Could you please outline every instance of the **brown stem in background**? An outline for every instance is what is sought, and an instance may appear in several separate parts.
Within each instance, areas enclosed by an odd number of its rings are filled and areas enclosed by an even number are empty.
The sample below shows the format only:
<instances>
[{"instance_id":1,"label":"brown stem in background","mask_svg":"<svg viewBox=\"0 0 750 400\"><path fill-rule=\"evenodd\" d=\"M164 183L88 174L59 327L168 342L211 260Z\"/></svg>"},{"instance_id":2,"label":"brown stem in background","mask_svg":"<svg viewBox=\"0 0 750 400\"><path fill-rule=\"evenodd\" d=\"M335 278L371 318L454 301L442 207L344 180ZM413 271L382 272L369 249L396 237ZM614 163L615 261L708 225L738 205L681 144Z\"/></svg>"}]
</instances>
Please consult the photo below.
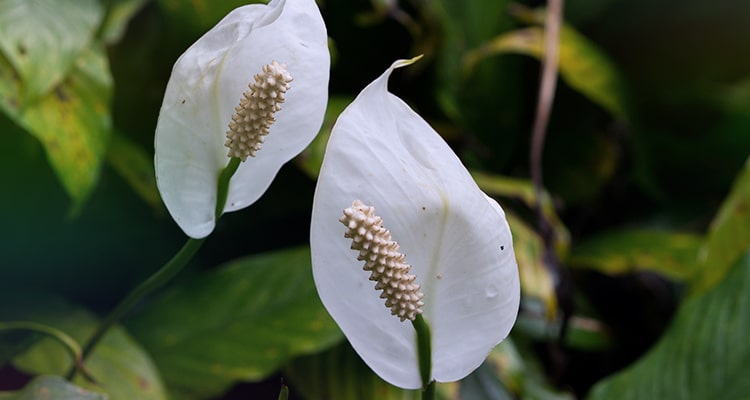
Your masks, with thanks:
<instances>
[{"instance_id":1,"label":"brown stem in background","mask_svg":"<svg viewBox=\"0 0 750 400\"><path fill-rule=\"evenodd\" d=\"M538 208L541 208L541 196L543 188L542 167L542 156L545 138L553 101L557 80L558 59L560 30L562 17L563 0L548 0L548 8L545 19L544 40L544 48L540 86L535 118L532 130L531 158L530 162L532 180L535 188Z\"/></svg>"},{"instance_id":2,"label":"brown stem in background","mask_svg":"<svg viewBox=\"0 0 750 400\"><path fill-rule=\"evenodd\" d=\"M555 287L559 309L562 315L559 338L560 344L567 333L568 322L573 310L571 280L566 271L561 265L554 248L554 235L552 224L545 216L542 203L544 186L543 181L542 157L546 133L549 121L557 82L560 33L562 21L563 0L548 0L548 7L545 19L544 40L544 49L539 94L535 118L532 130L532 138L530 160L531 175L536 195L536 211L540 235L544 243L543 263L555 280ZM550 360L556 373L554 379L558 381L566 367L566 356L557 343L548 343Z\"/></svg>"}]
</instances>

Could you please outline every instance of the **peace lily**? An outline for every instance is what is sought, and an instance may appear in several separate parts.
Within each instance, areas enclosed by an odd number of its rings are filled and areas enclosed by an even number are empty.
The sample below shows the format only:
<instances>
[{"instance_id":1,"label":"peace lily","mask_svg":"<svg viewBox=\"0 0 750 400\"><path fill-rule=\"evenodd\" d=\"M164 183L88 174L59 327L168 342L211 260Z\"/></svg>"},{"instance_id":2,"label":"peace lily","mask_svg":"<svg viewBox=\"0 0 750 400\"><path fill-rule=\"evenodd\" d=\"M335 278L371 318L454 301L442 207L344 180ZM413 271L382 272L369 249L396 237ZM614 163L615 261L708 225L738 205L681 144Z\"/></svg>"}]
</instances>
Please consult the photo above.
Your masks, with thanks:
<instances>
[{"instance_id":1,"label":"peace lily","mask_svg":"<svg viewBox=\"0 0 750 400\"><path fill-rule=\"evenodd\" d=\"M326 105L330 62L325 25L314 0L273 0L268 5L252 4L236 8L196 42L177 60L168 83L157 125L155 141L155 165L158 188L171 215L188 236L201 239L211 233L215 225L216 190L219 173L233 156L243 161L231 180L224 212L239 210L255 202L265 191L282 165L304 149L312 140L321 126Z\"/></svg>"},{"instance_id":2,"label":"peace lily","mask_svg":"<svg viewBox=\"0 0 750 400\"><path fill-rule=\"evenodd\" d=\"M420 314L432 330L432 379L442 382L462 379L481 364L493 347L507 336L517 316L520 294L519 278L510 231L502 208L479 189L462 163L437 133L401 100L387 91L388 78L394 69L409 64L415 60L399 60L367 87L340 116L331 133L315 193L311 229L311 247L314 279L321 300L359 355L380 377L394 385L409 389L421 388L414 327L407 321Z\"/></svg>"}]
</instances>

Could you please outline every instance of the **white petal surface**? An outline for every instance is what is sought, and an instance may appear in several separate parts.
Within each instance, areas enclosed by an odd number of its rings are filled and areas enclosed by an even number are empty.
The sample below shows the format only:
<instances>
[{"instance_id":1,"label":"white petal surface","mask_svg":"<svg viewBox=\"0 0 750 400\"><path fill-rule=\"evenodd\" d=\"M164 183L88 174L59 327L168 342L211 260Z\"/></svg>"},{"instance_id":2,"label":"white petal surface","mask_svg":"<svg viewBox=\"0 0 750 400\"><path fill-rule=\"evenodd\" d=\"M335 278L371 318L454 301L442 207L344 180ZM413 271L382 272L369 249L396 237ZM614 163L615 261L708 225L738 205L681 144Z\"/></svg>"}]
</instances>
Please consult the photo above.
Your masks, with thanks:
<instances>
[{"instance_id":1,"label":"white petal surface","mask_svg":"<svg viewBox=\"0 0 750 400\"><path fill-rule=\"evenodd\" d=\"M265 191L282 165L304 149L316 135L321 125L326 105L330 62L325 25L314 0L275 0L267 5L253 4L235 9L195 43L177 60L167 87L157 126L155 142L155 164L158 187L170 214L187 235L197 238L205 237L213 230L215 223L216 184L219 171L229 162L224 144L227 127L235 108L254 75L261 72L263 65L276 61L287 65L287 69L294 79L263 147L256 156L242 163L232 179L225 211L239 210L255 202Z\"/></svg>"},{"instance_id":2,"label":"white petal surface","mask_svg":"<svg viewBox=\"0 0 750 400\"><path fill-rule=\"evenodd\" d=\"M398 61L380 77L368 86L340 116L331 134L315 194L311 230L311 245L314 278L321 300L361 357L383 379L397 386L412 389L421 387L417 363L415 335L412 325L390 315L357 258L349 240L343 237L344 227L338 220L355 198L374 207L405 255L424 293L424 316L433 331L433 378L439 381L458 381L479 366L493 347L507 336L516 318L520 296L520 286L510 230L501 207L480 190L458 158L438 134L401 100L387 91L388 78L393 69L410 62Z\"/></svg>"}]
</instances>

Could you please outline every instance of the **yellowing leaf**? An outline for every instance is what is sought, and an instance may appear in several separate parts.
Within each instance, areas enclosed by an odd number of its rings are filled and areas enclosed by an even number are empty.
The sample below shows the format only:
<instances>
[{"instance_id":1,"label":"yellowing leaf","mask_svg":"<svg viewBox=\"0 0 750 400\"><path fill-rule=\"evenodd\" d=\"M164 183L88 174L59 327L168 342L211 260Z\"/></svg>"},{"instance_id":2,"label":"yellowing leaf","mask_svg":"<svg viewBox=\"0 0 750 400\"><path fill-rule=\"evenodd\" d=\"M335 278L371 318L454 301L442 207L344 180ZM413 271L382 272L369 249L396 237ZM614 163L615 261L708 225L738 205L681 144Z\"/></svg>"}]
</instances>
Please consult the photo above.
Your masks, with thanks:
<instances>
[{"instance_id":1,"label":"yellowing leaf","mask_svg":"<svg viewBox=\"0 0 750 400\"><path fill-rule=\"evenodd\" d=\"M22 107L19 92L23 90L22 84L16 79L0 83L0 97L10 96L8 101L0 102L0 106L13 120L42 142L50 163L66 191L72 198L76 207L80 206L93 189L97 181L111 131L111 123L109 111L109 102L112 84L106 57L102 49L93 48L81 54L66 79L35 101ZM7 63L0 63L0 78L15 75Z\"/></svg>"}]
</instances>

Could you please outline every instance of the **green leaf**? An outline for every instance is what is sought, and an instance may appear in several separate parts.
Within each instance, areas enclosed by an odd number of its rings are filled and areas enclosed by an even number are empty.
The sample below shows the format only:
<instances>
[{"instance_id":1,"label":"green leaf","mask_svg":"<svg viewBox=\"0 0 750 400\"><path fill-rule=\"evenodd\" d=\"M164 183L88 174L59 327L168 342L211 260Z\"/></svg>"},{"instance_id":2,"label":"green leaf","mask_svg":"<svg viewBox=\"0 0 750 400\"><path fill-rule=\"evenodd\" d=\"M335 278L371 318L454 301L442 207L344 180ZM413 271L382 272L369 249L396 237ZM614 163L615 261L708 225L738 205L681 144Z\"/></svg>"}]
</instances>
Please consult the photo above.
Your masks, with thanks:
<instances>
[{"instance_id":1,"label":"green leaf","mask_svg":"<svg viewBox=\"0 0 750 400\"><path fill-rule=\"evenodd\" d=\"M107 400L107 396L103 394L86 390L80 387L76 386L57 376L41 376L35 378L22 389L18 391L10 393L6 392L0 392L0 400Z\"/></svg>"},{"instance_id":2,"label":"green leaf","mask_svg":"<svg viewBox=\"0 0 750 400\"><path fill-rule=\"evenodd\" d=\"M724 201L710 225L706 240L699 252L697 275L693 285L690 290L691 294L699 294L711 288L723 279L734 262L750 244L750 159L748 159L743 169L736 179L731 191Z\"/></svg>"},{"instance_id":3,"label":"green leaf","mask_svg":"<svg viewBox=\"0 0 750 400\"><path fill-rule=\"evenodd\" d=\"M119 325L111 330L85 362L85 366L99 384L92 384L78 374L74 383L88 389L106 393L111 400L165 400L166 395L157 371L146 353ZM0 307L0 320L11 320L24 319L49 325L63 331L80 343L84 342L94 330L97 322L93 316L84 310L76 308L48 295L31 293L26 290L22 293L2 293L0 304L13 306ZM18 370L37 375L45 374L62 375L67 373L73 362L69 352L56 341L48 338L41 340L28 350L13 359L13 364Z\"/></svg>"},{"instance_id":4,"label":"green leaf","mask_svg":"<svg viewBox=\"0 0 750 400\"><path fill-rule=\"evenodd\" d=\"M695 399L739 399L750 398L750 380L746 379L748 362L750 362L750 275L750 250L734 264L724 280L710 291L689 299L681 306L667 331L656 345L635 364L626 370L597 384L592 390L589 400L606 399L656 399L677 398L686 400Z\"/></svg>"},{"instance_id":5,"label":"green leaf","mask_svg":"<svg viewBox=\"0 0 750 400\"><path fill-rule=\"evenodd\" d=\"M64 79L84 49L90 45L95 31L103 15L100 3L94 0L6 0L0 2L0 50L19 76L24 90L19 104L21 108L50 91Z\"/></svg>"},{"instance_id":6,"label":"green leaf","mask_svg":"<svg viewBox=\"0 0 750 400\"><path fill-rule=\"evenodd\" d=\"M573 247L571 254L567 261L571 267L594 270L609 275L615 275L631 273L638 271L651 271L676 280L685 281L690 281L695 271L696 260L703 238L693 234L656 230L638 229L627 229L597 235L592 238Z\"/></svg>"},{"instance_id":7,"label":"green leaf","mask_svg":"<svg viewBox=\"0 0 750 400\"><path fill-rule=\"evenodd\" d=\"M578 91L619 119L628 119L626 102L625 87L616 67L596 45L567 24L563 24L560 31L559 54L559 71L561 76L570 87ZM501 34L464 56L464 73L471 73L479 62L493 55L513 53L527 55L541 60L544 53L544 32L542 27L529 27ZM520 11L518 12L533 22L538 23L544 19L528 11Z\"/></svg>"},{"instance_id":8,"label":"green leaf","mask_svg":"<svg viewBox=\"0 0 750 400\"><path fill-rule=\"evenodd\" d=\"M66 79L32 103L21 108L17 95L20 88L18 80L13 78L14 74L7 63L0 63L0 98L7 97L7 101L0 101L0 106L14 121L40 140L46 151L48 159L67 192L74 201L74 206L79 207L91 192L98 179L101 163L104 157L111 128L109 106L112 84L104 49L93 47L80 55Z\"/></svg>"},{"instance_id":9,"label":"green leaf","mask_svg":"<svg viewBox=\"0 0 750 400\"><path fill-rule=\"evenodd\" d=\"M205 272L173 287L141 314L136 316L129 324L135 334L154 357L168 384L183 395L214 396L236 380L251 381L260 380L272 373L294 356L316 352L340 340L342 335L319 301L312 277L308 248L298 248L240 259L220 268Z\"/></svg>"},{"instance_id":10,"label":"green leaf","mask_svg":"<svg viewBox=\"0 0 750 400\"><path fill-rule=\"evenodd\" d=\"M137 194L153 208L151 209L162 211L164 208L156 183L153 160L144 150L123 135L115 134L112 138L109 149L107 153L107 161L130 185Z\"/></svg>"}]
</instances>

